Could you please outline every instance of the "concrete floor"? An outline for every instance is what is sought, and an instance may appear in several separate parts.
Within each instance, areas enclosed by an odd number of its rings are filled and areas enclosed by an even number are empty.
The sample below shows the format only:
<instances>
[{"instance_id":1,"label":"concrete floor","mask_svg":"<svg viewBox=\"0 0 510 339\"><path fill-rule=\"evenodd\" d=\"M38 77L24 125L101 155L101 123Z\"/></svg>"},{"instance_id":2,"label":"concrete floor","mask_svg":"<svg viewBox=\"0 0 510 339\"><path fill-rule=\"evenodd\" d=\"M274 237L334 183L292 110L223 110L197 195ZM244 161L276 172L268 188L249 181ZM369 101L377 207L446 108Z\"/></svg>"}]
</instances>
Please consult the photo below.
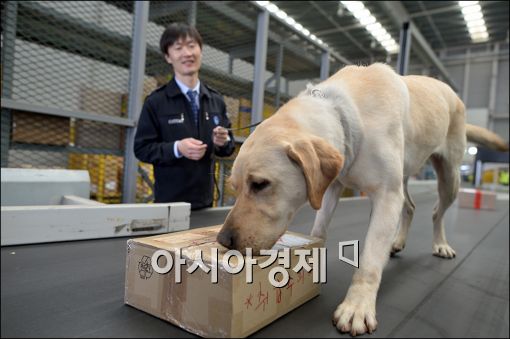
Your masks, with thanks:
<instances>
[{"instance_id":1,"label":"concrete floor","mask_svg":"<svg viewBox=\"0 0 510 339\"><path fill-rule=\"evenodd\" d=\"M445 219L448 240L457 253L456 259L446 260L432 256L432 210L436 197L431 192L422 192L413 196L417 207L406 248L398 257L391 259L384 273L377 304L378 330L370 337L509 337L509 212L508 201L498 201L497 211L481 211L451 207ZM170 324L123 304L126 238L109 239L7 247L1 248L1 337L193 337L193 335ZM343 337L331 324L332 313L347 291L354 268L337 259L338 241L359 240L362 247L369 219L370 205L367 200L350 200L339 204L329 232L327 274L328 282L322 286L322 294L252 335L256 337ZM192 227L220 224L225 219L226 209L211 213L198 212L192 214ZM299 212L291 230L309 234L315 215L308 206Z\"/></svg>"}]
</instances>

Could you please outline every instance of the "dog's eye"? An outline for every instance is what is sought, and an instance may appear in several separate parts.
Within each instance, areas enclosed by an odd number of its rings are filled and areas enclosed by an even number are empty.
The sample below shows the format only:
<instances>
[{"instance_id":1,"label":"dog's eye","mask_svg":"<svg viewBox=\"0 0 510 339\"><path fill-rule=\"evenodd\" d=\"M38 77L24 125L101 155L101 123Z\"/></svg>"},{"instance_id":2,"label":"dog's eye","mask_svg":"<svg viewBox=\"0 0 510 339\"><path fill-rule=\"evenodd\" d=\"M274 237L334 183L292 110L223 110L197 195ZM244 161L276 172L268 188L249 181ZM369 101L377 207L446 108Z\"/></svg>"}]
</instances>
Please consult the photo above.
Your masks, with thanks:
<instances>
[{"instance_id":1,"label":"dog's eye","mask_svg":"<svg viewBox=\"0 0 510 339\"><path fill-rule=\"evenodd\" d=\"M259 182L252 182L251 184L251 188L255 193L260 191L264 189L270 185L270 182L267 180L263 180Z\"/></svg>"}]
</instances>

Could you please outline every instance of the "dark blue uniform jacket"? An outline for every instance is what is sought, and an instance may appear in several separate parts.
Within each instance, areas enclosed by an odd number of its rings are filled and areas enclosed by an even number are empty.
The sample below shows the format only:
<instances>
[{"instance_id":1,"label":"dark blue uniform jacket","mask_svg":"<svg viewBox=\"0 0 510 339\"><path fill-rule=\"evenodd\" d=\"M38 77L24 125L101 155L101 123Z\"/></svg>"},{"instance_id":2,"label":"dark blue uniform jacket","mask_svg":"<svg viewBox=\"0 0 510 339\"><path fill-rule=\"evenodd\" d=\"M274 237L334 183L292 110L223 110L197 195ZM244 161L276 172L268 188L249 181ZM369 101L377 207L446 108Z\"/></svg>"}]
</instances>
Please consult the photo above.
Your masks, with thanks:
<instances>
[{"instance_id":1,"label":"dark blue uniform jacket","mask_svg":"<svg viewBox=\"0 0 510 339\"><path fill-rule=\"evenodd\" d=\"M155 202L190 202L192 209L197 209L211 206L213 197L213 154L220 156L228 156L232 154L235 148L233 134L229 132L231 140L221 148L214 146L212 139L212 130L219 125L229 128L231 124L226 114L226 106L220 93L201 83L200 88L200 115L198 128L193 120L190 103L177 85L173 78L169 83L159 88L146 98L137 126L134 145L134 153L140 161L153 164L155 180ZM200 140L208 145L207 150L203 158L198 161L190 160L184 157L176 158L174 154L174 141L190 137Z\"/></svg>"}]
</instances>

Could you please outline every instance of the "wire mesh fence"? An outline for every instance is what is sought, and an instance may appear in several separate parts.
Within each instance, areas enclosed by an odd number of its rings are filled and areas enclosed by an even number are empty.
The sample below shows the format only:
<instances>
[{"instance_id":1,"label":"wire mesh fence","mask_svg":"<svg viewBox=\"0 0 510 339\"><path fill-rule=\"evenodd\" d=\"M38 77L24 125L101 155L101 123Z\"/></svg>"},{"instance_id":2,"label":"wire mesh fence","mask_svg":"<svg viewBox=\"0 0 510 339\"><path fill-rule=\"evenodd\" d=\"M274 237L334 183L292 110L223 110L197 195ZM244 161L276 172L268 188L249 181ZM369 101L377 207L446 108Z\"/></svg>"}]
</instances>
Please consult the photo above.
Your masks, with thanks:
<instances>
[{"instance_id":1,"label":"wire mesh fence","mask_svg":"<svg viewBox=\"0 0 510 339\"><path fill-rule=\"evenodd\" d=\"M127 117L128 88L133 19L131 2L110 3L106 2L36 1L17 2L11 1L2 8L2 47L11 48L10 54L2 53L2 97L22 105L14 109L2 108L2 167L37 168L60 168L88 170L91 178L91 197L103 202L121 202L123 159L125 148L125 126L116 124L72 117L74 111L96 116ZM151 193L147 187L141 187L137 200L141 200ZM54 116L54 111L62 116Z\"/></svg>"},{"instance_id":2,"label":"wire mesh fence","mask_svg":"<svg viewBox=\"0 0 510 339\"><path fill-rule=\"evenodd\" d=\"M128 115L130 60L131 54L134 1L2 1L2 102L2 167L83 169L89 171L91 182L91 197L105 203L120 203L122 199L122 188ZM256 54L257 16L261 10L250 2L181 1L167 2L154 1L149 3L149 20L147 25L145 74L143 88L144 98L173 77L171 66L166 63L159 47L160 37L166 27L173 22L193 22L203 38L203 56L199 79L223 95L233 129L251 124L254 68ZM299 47L295 33L271 19L265 76L263 119L267 119L307 81L316 81L319 77L320 67L317 63L321 53L308 44ZM227 159L216 159L215 170L216 189L214 206L231 205L236 200L225 180L241 144L249 134L249 128L234 131L237 142L236 153ZM152 187L154 181L152 165L140 163L137 181L137 202L149 202L153 200Z\"/></svg>"}]
</instances>

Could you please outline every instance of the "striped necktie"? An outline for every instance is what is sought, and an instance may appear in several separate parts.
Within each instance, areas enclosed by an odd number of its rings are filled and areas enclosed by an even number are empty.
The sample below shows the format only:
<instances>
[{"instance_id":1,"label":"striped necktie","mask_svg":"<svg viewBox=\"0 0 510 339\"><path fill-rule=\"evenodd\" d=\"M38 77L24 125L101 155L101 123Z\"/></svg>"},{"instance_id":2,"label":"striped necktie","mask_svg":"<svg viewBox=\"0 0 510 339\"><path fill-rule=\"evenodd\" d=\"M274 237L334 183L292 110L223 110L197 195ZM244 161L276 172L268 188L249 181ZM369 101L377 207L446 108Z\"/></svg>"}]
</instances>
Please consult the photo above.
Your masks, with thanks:
<instances>
[{"instance_id":1,"label":"striped necktie","mask_svg":"<svg viewBox=\"0 0 510 339\"><path fill-rule=\"evenodd\" d=\"M198 126L198 119L199 111L196 100L197 92L192 90L188 90L187 94L190 100L191 107L195 123L196 126Z\"/></svg>"}]
</instances>

